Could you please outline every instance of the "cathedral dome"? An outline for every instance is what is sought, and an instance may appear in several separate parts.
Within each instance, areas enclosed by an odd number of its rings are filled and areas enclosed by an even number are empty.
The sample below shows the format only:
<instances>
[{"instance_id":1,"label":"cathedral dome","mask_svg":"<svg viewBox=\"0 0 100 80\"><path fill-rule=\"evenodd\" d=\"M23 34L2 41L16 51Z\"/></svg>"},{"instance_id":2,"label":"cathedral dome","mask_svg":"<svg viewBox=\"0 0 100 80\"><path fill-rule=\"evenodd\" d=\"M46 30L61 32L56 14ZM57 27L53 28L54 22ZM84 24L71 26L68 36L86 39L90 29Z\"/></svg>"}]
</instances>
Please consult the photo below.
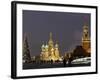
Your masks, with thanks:
<instances>
[{"instance_id":1,"label":"cathedral dome","mask_svg":"<svg viewBox=\"0 0 100 80\"><path fill-rule=\"evenodd\" d=\"M49 48L50 47L46 44L45 48Z\"/></svg>"},{"instance_id":2,"label":"cathedral dome","mask_svg":"<svg viewBox=\"0 0 100 80\"><path fill-rule=\"evenodd\" d=\"M55 44L55 48L58 48L58 44Z\"/></svg>"},{"instance_id":3,"label":"cathedral dome","mask_svg":"<svg viewBox=\"0 0 100 80\"><path fill-rule=\"evenodd\" d=\"M45 48L45 47L44 43L41 48Z\"/></svg>"}]
</instances>

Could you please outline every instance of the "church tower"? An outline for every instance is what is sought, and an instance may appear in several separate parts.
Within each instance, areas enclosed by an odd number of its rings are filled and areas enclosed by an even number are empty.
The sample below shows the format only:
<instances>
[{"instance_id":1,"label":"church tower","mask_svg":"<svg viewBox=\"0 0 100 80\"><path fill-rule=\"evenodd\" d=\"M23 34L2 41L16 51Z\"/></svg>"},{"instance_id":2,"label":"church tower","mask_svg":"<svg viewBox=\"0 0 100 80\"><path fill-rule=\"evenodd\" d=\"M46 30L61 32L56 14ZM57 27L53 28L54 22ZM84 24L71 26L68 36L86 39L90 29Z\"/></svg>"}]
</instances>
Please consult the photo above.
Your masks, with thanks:
<instances>
[{"instance_id":1,"label":"church tower","mask_svg":"<svg viewBox=\"0 0 100 80\"><path fill-rule=\"evenodd\" d=\"M49 49L50 51L53 47L54 49L54 43L52 37L52 33L50 31L49 39L48 43Z\"/></svg>"},{"instance_id":2,"label":"church tower","mask_svg":"<svg viewBox=\"0 0 100 80\"><path fill-rule=\"evenodd\" d=\"M59 55L60 57L59 52L59 46L56 41L55 48L55 55L59 60Z\"/></svg>"},{"instance_id":3,"label":"church tower","mask_svg":"<svg viewBox=\"0 0 100 80\"><path fill-rule=\"evenodd\" d=\"M84 24L83 29L82 41L82 45L83 49L85 49L87 53L90 49L90 43L91 45L90 40L88 27L89 26L85 25ZM90 52L89 51L89 53L90 53Z\"/></svg>"}]
</instances>

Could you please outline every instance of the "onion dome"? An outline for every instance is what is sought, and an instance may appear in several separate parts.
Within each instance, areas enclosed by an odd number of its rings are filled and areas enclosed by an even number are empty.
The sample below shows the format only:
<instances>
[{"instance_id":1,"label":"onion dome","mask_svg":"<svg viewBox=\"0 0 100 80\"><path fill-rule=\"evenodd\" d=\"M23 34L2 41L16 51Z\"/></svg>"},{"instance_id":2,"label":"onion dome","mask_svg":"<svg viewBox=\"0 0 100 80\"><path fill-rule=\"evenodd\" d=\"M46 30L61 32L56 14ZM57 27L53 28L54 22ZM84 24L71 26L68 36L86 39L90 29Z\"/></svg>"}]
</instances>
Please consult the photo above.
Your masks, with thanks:
<instances>
[{"instance_id":1,"label":"onion dome","mask_svg":"<svg viewBox=\"0 0 100 80\"><path fill-rule=\"evenodd\" d=\"M49 47L46 43L45 48L49 48Z\"/></svg>"},{"instance_id":2,"label":"onion dome","mask_svg":"<svg viewBox=\"0 0 100 80\"><path fill-rule=\"evenodd\" d=\"M41 48L45 48L45 47L44 43Z\"/></svg>"}]
</instances>

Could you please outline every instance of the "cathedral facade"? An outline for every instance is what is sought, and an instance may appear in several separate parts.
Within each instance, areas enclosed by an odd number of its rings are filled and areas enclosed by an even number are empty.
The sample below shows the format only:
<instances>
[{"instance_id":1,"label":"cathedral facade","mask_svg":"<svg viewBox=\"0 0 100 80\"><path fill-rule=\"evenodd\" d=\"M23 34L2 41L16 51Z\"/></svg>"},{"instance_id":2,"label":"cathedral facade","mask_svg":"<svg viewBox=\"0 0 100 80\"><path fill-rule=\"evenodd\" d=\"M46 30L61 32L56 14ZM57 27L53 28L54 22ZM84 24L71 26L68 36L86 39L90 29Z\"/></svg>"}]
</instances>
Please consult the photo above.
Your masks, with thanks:
<instances>
[{"instance_id":1,"label":"cathedral facade","mask_svg":"<svg viewBox=\"0 0 100 80\"><path fill-rule=\"evenodd\" d=\"M60 54L59 51L59 46L57 42L54 46L54 43L52 37L52 33L50 31L50 34L48 44L42 44L41 49L40 59L44 61L52 61L50 60L54 61L61 60Z\"/></svg>"}]
</instances>

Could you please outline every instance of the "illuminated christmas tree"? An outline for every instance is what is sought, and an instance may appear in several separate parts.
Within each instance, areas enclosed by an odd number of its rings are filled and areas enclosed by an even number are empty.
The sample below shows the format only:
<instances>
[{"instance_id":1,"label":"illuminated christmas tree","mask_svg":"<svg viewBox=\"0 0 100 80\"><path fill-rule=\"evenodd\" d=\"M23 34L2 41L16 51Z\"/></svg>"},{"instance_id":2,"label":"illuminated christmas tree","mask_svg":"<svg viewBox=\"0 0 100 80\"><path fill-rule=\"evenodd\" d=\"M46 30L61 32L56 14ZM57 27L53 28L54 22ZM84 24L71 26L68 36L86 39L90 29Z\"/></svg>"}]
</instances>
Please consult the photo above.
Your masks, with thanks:
<instances>
[{"instance_id":1,"label":"illuminated christmas tree","mask_svg":"<svg viewBox=\"0 0 100 80\"><path fill-rule=\"evenodd\" d=\"M29 63L31 60L30 52L28 42L26 35L23 43L23 63Z\"/></svg>"}]
</instances>

